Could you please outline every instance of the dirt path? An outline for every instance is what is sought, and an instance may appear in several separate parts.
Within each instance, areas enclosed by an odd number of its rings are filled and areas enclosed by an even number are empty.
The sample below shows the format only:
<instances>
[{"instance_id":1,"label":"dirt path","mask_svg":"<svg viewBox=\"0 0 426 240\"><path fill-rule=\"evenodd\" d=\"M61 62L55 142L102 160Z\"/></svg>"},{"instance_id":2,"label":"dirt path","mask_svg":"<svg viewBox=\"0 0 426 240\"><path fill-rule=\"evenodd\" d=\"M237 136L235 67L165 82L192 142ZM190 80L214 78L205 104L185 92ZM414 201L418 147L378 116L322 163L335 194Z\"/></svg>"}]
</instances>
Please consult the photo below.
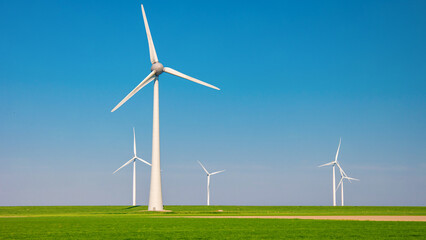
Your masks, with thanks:
<instances>
[{"instance_id":1,"label":"dirt path","mask_svg":"<svg viewBox=\"0 0 426 240\"><path fill-rule=\"evenodd\" d=\"M266 219L307 219L328 220L347 220L370 221L415 221L426 222L426 216L183 216L189 218L243 218Z\"/></svg>"}]
</instances>

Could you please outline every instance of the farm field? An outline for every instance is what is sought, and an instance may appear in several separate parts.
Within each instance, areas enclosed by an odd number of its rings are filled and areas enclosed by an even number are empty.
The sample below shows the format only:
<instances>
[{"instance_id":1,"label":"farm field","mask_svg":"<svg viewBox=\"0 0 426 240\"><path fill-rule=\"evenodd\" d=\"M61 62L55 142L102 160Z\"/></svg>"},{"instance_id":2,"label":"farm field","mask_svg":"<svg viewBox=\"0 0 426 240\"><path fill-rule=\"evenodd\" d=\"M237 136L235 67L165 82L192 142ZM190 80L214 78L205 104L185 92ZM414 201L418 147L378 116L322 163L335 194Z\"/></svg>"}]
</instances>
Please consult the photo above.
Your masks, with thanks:
<instances>
[{"instance_id":1,"label":"farm field","mask_svg":"<svg viewBox=\"0 0 426 240\"><path fill-rule=\"evenodd\" d=\"M134 239L138 238L159 239L183 239L187 238L230 239L291 238L330 239L336 238L347 239L426 239L426 222L406 222L315 220L283 219L213 219L185 218L191 216L288 216L297 215L301 216L326 215L399 215L426 216L426 207L322 207L266 206L262 207L254 206L166 206L172 212L155 213L146 211L146 206L131 207L127 206L54 206L50 207L0 207L0 239Z\"/></svg>"},{"instance_id":2,"label":"farm field","mask_svg":"<svg viewBox=\"0 0 426 240\"><path fill-rule=\"evenodd\" d=\"M387 207L365 206L359 206L355 207L351 206L338 207L324 206L198 206L166 206L165 209L171 212L147 212L147 206L53 206L30 206L8 207L0 207L0 216L26 216L30 217L39 216L66 216L75 215L75 216L123 214L136 214L140 216L216 216L220 215L227 216L293 216L297 215L302 216L316 216L351 215L382 215L399 216L403 215L426 216L426 207Z\"/></svg>"}]
</instances>

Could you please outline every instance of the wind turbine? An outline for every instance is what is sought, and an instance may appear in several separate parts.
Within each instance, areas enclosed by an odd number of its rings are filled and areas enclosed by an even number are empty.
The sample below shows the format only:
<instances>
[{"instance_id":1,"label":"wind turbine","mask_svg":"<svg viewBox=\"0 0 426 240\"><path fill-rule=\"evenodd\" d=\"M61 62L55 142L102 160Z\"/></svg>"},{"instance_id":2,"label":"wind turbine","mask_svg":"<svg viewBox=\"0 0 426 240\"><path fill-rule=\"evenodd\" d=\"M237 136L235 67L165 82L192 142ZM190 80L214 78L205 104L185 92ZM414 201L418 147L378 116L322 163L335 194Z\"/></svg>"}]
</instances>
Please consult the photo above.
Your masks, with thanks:
<instances>
[{"instance_id":1,"label":"wind turbine","mask_svg":"<svg viewBox=\"0 0 426 240\"><path fill-rule=\"evenodd\" d=\"M151 166L151 164L144 160L138 157L137 158L136 149L136 143L135 134L135 130L133 127L134 143L134 156L127 162L115 171L112 173L114 174L122 168L129 164L133 162L133 206L136 206L136 160L139 160L148 165Z\"/></svg>"},{"instance_id":2,"label":"wind turbine","mask_svg":"<svg viewBox=\"0 0 426 240\"><path fill-rule=\"evenodd\" d=\"M352 181L350 180L359 181L361 180L354 178L350 177L349 178L340 166L339 164L338 168L339 167L341 178L339 183L336 189L337 190L340 186L341 188L341 206L344 206L344 196L343 183L344 179L346 179L350 182Z\"/></svg>"},{"instance_id":3,"label":"wind turbine","mask_svg":"<svg viewBox=\"0 0 426 240\"><path fill-rule=\"evenodd\" d=\"M340 166L337 159L338 159L338 156L341 143L341 139L340 137L338 148L335 156L335 160L334 161L318 166L320 167L332 165L333 166L332 171L333 169L333 206L336 206L336 193L335 176L335 168L336 164L340 169Z\"/></svg>"},{"instance_id":4,"label":"wind turbine","mask_svg":"<svg viewBox=\"0 0 426 240\"><path fill-rule=\"evenodd\" d=\"M116 110L141 89L154 80L153 112L153 125L152 148L152 158L151 179L149 203L148 210L153 211L163 211L163 206L161 184L160 161L160 147L159 124L159 76L164 72L174 75L199 84L218 90L221 90L214 86L179 72L169 67L164 67L159 61L154 46L143 5L141 3L141 8L145 26L149 47L150 59L152 64L151 71L146 78L129 93L118 105L113 108L111 112Z\"/></svg>"},{"instance_id":5,"label":"wind turbine","mask_svg":"<svg viewBox=\"0 0 426 240\"><path fill-rule=\"evenodd\" d=\"M198 162L206 173L207 175L207 206L211 205L210 204L210 193L209 189L210 183L210 176L213 175L220 173L225 171L226 170L216 171L218 172L209 173L206 169L201 163L199 160Z\"/></svg>"}]
</instances>

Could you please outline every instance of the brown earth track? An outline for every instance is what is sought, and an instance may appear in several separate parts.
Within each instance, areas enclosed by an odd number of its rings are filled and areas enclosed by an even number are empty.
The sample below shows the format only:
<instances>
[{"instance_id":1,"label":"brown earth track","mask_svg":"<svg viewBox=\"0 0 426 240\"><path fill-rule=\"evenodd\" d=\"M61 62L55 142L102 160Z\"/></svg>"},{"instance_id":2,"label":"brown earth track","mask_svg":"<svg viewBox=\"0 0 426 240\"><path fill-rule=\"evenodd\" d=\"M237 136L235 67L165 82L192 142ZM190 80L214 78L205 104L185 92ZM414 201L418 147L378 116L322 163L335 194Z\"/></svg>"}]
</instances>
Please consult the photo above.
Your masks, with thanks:
<instances>
[{"instance_id":1,"label":"brown earth track","mask_svg":"<svg viewBox=\"0 0 426 240\"><path fill-rule=\"evenodd\" d=\"M345 220L368 221L407 221L426 222L426 216L180 216L186 218L235 218L244 219L242 218L249 219L306 219L327 220Z\"/></svg>"}]
</instances>

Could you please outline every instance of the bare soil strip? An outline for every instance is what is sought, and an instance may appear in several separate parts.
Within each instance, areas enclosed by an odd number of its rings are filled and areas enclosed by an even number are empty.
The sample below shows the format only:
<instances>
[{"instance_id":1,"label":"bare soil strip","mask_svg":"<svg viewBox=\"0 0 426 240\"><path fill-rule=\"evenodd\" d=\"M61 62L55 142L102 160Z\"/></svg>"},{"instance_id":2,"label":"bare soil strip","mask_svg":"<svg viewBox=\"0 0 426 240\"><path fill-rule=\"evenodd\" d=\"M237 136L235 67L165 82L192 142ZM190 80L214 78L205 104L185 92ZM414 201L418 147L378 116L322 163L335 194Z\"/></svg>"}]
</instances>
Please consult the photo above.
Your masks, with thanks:
<instances>
[{"instance_id":1,"label":"bare soil strip","mask_svg":"<svg viewBox=\"0 0 426 240\"><path fill-rule=\"evenodd\" d=\"M262 219L306 219L327 220L346 220L369 221L413 221L426 222L426 216L183 216L181 217L194 218L239 218Z\"/></svg>"}]
</instances>

